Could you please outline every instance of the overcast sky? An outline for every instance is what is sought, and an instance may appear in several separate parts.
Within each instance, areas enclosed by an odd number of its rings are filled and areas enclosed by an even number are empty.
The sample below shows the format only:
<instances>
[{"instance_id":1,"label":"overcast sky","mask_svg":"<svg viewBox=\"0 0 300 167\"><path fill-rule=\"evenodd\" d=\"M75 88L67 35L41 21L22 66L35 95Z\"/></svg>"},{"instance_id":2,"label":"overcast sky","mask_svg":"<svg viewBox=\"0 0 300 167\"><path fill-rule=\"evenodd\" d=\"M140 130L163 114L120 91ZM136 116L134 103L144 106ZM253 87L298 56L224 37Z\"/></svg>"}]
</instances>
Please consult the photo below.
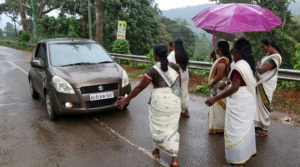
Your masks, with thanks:
<instances>
[{"instance_id":1,"label":"overcast sky","mask_svg":"<svg viewBox=\"0 0 300 167\"><path fill-rule=\"evenodd\" d=\"M195 6L201 4L213 3L208 1L210 0L155 0L155 2L159 4L159 8L162 10L167 10L171 9L184 7L189 6Z\"/></svg>"}]
</instances>

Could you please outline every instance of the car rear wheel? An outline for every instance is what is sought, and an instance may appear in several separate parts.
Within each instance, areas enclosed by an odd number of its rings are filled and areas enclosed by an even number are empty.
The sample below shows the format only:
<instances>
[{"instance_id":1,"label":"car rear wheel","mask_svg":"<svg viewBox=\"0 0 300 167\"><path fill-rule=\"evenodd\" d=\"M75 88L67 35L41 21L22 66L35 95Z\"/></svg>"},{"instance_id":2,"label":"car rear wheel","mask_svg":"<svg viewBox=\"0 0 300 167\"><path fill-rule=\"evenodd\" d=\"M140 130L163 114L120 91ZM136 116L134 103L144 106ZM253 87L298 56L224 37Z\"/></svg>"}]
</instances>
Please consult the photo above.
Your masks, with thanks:
<instances>
[{"instance_id":1,"label":"car rear wheel","mask_svg":"<svg viewBox=\"0 0 300 167\"><path fill-rule=\"evenodd\" d=\"M34 90L33 84L31 78L29 81L30 91L32 98L35 99L39 98L39 94Z\"/></svg>"},{"instance_id":2,"label":"car rear wheel","mask_svg":"<svg viewBox=\"0 0 300 167\"><path fill-rule=\"evenodd\" d=\"M54 110L52 106L51 100L49 95L47 91L46 95L46 99L45 100L47 111L48 117L52 120L56 120L58 116Z\"/></svg>"}]
</instances>

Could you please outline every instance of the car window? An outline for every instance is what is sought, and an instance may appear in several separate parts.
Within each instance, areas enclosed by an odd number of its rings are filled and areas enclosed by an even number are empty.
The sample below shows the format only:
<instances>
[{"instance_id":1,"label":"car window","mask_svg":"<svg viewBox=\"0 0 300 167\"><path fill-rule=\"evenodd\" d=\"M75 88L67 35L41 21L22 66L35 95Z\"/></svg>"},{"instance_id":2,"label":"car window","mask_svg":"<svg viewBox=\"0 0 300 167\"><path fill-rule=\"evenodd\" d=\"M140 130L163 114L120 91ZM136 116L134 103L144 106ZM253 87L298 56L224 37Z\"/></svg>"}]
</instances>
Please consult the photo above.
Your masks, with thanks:
<instances>
[{"instance_id":1,"label":"car window","mask_svg":"<svg viewBox=\"0 0 300 167\"><path fill-rule=\"evenodd\" d=\"M41 44L42 43L39 43L36 48L36 49L34 56L35 61L36 60L40 59L38 58L39 56L39 51L41 47L40 48Z\"/></svg>"},{"instance_id":2,"label":"car window","mask_svg":"<svg viewBox=\"0 0 300 167\"><path fill-rule=\"evenodd\" d=\"M39 57L38 55L39 60L43 63L41 64L44 64L46 56L46 51L45 44L41 44L39 51Z\"/></svg>"},{"instance_id":3,"label":"car window","mask_svg":"<svg viewBox=\"0 0 300 167\"><path fill-rule=\"evenodd\" d=\"M93 43L78 43L74 44L50 44L49 46L50 58L52 67L53 66L61 66L70 64L83 63L99 63L107 61L109 61L113 62L112 58L108 55L108 54L99 44Z\"/></svg>"}]
</instances>

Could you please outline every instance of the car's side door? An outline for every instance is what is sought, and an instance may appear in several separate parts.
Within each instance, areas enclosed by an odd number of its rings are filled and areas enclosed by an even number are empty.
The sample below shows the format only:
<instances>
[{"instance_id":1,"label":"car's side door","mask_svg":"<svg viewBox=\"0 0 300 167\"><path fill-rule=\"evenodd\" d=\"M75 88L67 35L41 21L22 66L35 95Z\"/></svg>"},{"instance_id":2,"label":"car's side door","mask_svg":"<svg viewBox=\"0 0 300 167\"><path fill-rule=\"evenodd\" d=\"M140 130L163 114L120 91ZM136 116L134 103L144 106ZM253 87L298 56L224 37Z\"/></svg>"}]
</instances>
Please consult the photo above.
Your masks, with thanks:
<instances>
[{"instance_id":1,"label":"car's side door","mask_svg":"<svg viewBox=\"0 0 300 167\"><path fill-rule=\"evenodd\" d=\"M40 68L33 67L34 69L34 82L36 91L41 95L44 96L44 92L45 76L45 70L46 52L46 47L44 43L40 43L38 47L37 53L35 55L34 60L39 60L41 63L42 67Z\"/></svg>"}]
</instances>

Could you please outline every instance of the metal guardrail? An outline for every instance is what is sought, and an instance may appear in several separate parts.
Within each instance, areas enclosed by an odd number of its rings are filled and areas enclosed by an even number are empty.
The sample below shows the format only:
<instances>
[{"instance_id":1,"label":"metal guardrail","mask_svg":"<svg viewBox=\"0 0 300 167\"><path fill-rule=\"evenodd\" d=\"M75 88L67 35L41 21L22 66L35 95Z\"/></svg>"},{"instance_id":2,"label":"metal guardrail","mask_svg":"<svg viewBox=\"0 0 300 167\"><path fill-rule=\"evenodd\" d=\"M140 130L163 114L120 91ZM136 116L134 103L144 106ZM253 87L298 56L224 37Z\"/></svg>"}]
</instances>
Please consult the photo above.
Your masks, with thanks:
<instances>
[{"instance_id":1,"label":"metal guardrail","mask_svg":"<svg viewBox=\"0 0 300 167\"><path fill-rule=\"evenodd\" d=\"M137 62L151 63L149 62L151 62L149 58L150 57L144 56L132 55L118 54L114 53L110 53L111 56L115 59L117 59L118 63L121 64L121 60L135 61L134 62L134 68L138 67L137 66ZM280 69L279 68L279 72L278 79L283 80L291 81L295 81L300 82L300 71L298 70ZM190 61L188 66L190 69L205 70L210 70L212 63L210 62L192 61ZM23 44L26 46L34 47L37 45L33 44ZM19 45L20 44L21 46L21 43L9 42L9 44ZM0 42L8 42L6 41L0 40Z\"/></svg>"},{"instance_id":2,"label":"metal guardrail","mask_svg":"<svg viewBox=\"0 0 300 167\"><path fill-rule=\"evenodd\" d=\"M295 81L300 82L300 71L298 70L280 69L279 68L279 72L278 79L283 80L291 81ZM122 62L119 60L124 60L135 61L135 66L133 67L137 68L136 67L137 62L150 62L149 57L144 56L140 56L132 55L134 56L128 55L118 54L110 53L111 56L118 60L119 65ZM210 70L212 63L210 62L192 61L190 61L188 66L190 69L205 70Z\"/></svg>"}]
</instances>

